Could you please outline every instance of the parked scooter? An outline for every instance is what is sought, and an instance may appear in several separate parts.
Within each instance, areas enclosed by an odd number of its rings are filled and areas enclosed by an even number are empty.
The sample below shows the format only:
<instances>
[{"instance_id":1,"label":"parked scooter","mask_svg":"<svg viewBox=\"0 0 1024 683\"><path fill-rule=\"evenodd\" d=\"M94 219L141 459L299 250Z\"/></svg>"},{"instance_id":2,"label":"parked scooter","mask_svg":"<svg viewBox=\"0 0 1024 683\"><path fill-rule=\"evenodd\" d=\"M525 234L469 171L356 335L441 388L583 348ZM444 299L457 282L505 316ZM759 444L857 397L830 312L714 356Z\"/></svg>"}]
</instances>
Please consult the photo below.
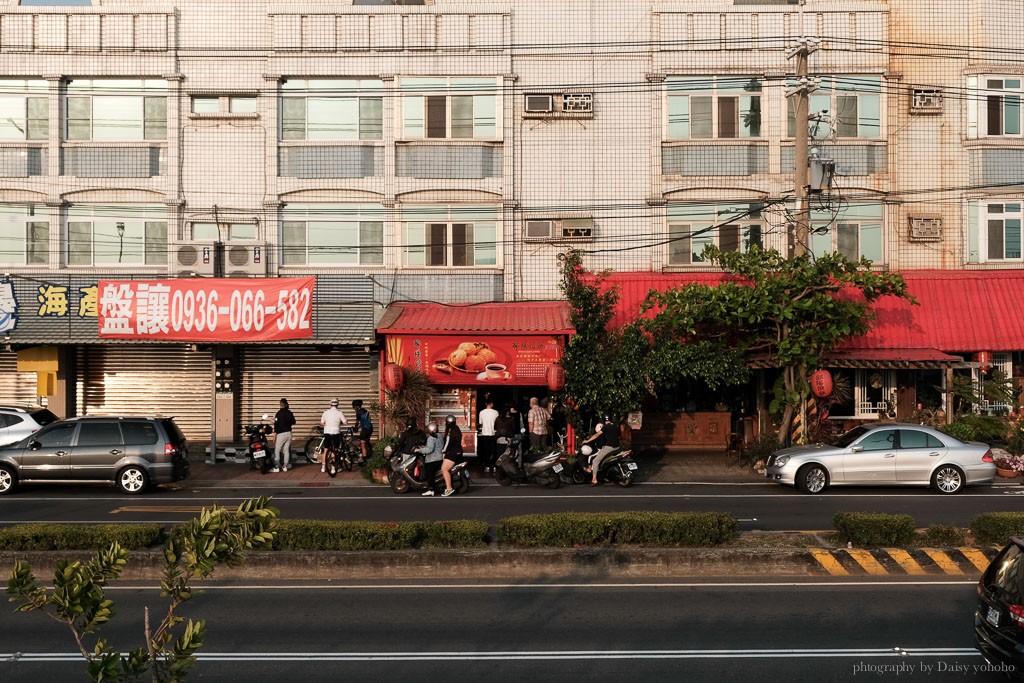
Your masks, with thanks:
<instances>
[{"instance_id":1,"label":"parked scooter","mask_svg":"<svg viewBox=\"0 0 1024 683\"><path fill-rule=\"evenodd\" d=\"M632 485L639 468L633 457L632 450L619 448L613 451L603 459L599 468L597 479L599 483L612 482L624 488ZM585 451L590 451L590 447L584 444L577 452L575 466L571 469L573 483L580 484L592 482L592 474L584 469L588 464L593 454Z\"/></svg>"},{"instance_id":2,"label":"parked scooter","mask_svg":"<svg viewBox=\"0 0 1024 683\"><path fill-rule=\"evenodd\" d=\"M526 453L524 447L524 433L512 435L505 450L497 459L494 474L496 481L503 486L508 486L514 483L533 483L553 489L559 488L562 482L560 475L563 469L564 452L557 447L544 454L539 455Z\"/></svg>"},{"instance_id":3,"label":"parked scooter","mask_svg":"<svg viewBox=\"0 0 1024 683\"><path fill-rule=\"evenodd\" d=\"M246 457L249 461L251 469L259 469L261 474L265 474L273 467L272 456L269 446L269 436L272 431L272 425L265 422L269 419L269 415L263 415L261 423L252 425L243 425L243 431L247 438L248 442Z\"/></svg>"},{"instance_id":4,"label":"parked scooter","mask_svg":"<svg viewBox=\"0 0 1024 683\"><path fill-rule=\"evenodd\" d=\"M432 482L426 481L423 477L424 467L417 454L393 452L390 456L389 461L391 470L388 476L389 484L395 493L402 494L412 491L424 490L430 487L438 491L444 490L445 486L440 469L435 475ZM466 493L470 486L470 480L465 460L456 464L450 471L453 490L458 494Z\"/></svg>"}]
</instances>

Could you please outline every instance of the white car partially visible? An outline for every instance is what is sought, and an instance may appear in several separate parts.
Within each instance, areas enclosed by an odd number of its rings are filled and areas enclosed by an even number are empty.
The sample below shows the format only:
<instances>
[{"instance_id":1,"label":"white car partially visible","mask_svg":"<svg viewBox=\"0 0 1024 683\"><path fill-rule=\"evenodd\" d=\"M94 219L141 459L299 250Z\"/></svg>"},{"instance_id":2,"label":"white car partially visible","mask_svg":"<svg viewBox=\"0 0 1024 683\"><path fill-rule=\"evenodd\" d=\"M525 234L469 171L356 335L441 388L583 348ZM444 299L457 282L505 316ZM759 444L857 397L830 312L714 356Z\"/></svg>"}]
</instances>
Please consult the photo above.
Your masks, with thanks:
<instances>
[{"instance_id":1,"label":"white car partially visible","mask_svg":"<svg viewBox=\"0 0 1024 683\"><path fill-rule=\"evenodd\" d=\"M29 405L22 406L10 405L0 405L0 446L15 443L34 433L44 426L60 420L56 415L44 407Z\"/></svg>"}]
</instances>

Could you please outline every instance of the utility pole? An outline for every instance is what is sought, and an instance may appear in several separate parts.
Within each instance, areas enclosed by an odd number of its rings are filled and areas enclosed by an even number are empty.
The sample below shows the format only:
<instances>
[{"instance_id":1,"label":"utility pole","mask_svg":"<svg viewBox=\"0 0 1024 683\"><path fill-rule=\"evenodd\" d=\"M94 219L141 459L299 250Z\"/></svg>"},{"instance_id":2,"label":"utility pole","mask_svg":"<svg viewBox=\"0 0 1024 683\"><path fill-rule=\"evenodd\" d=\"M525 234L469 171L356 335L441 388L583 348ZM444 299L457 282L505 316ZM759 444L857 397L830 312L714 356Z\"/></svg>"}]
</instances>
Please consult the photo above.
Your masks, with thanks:
<instances>
[{"instance_id":1,"label":"utility pole","mask_svg":"<svg viewBox=\"0 0 1024 683\"><path fill-rule=\"evenodd\" d=\"M795 98L794 192L796 205L795 207L792 252L795 257L807 252L810 230L810 214L808 202L809 182L809 93L816 88L816 83L808 77L808 58L810 53L817 49L821 39L801 37L786 57L795 59L796 86L786 94ZM803 5L806 0L801 0L799 16L799 35L803 36Z\"/></svg>"}]
</instances>

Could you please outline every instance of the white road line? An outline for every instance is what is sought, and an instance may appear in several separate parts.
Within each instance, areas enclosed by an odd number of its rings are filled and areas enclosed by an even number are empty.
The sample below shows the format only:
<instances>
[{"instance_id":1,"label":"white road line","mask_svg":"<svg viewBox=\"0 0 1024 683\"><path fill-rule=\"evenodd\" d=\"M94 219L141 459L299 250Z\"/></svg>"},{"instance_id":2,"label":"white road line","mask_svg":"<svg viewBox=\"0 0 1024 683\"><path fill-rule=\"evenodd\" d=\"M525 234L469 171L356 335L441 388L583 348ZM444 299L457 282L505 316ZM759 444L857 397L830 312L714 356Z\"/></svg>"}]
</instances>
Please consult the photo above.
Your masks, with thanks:
<instances>
[{"instance_id":1,"label":"white road line","mask_svg":"<svg viewBox=\"0 0 1024 683\"><path fill-rule=\"evenodd\" d=\"M512 583L460 584L406 583L389 585L388 590L405 590L458 591L479 589L484 590L542 590L580 588L591 589L595 588L632 590L646 588L741 588L774 589L782 587L816 587L839 588L869 586L873 588L890 587L931 587L974 586L978 583L972 580L948 581L848 581L837 580L833 581L783 582L654 582L588 583L582 582ZM207 591L256 591L271 588L276 591L380 591L380 584L343 584L339 583L291 584L268 583L258 584L205 584L197 582L193 584L196 589ZM109 591L162 590L158 584L133 586L115 585L104 587Z\"/></svg>"},{"instance_id":2,"label":"white road line","mask_svg":"<svg viewBox=\"0 0 1024 683\"><path fill-rule=\"evenodd\" d=\"M275 661L332 661L419 662L444 661L543 660L553 661L607 659L618 660L641 659L716 659L831 658L956 657L976 657L980 654L974 648L908 648L899 647L882 649L807 649L795 648L783 649L693 650L507 651L483 652L462 651L442 652L315 652L249 653L227 652L199 652L198 659L202 661L260 662ZM80 653L0 653L0 662L60 662L81 660Z\"/></svg>"}]
</instances>

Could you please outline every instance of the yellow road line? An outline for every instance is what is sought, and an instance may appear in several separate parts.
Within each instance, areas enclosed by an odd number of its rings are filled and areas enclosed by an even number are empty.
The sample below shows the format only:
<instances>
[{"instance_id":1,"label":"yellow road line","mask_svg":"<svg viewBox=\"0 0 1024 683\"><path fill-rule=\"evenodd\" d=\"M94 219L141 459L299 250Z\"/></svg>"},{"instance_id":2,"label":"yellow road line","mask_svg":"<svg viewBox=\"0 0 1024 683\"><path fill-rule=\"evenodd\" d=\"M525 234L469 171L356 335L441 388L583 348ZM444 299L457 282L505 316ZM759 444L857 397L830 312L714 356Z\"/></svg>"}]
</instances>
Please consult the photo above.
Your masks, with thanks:
<instances>
[{"instance_id":1,"label":"yellow road line","mask_svg":"<svg viewBox=\"0 0 1024 683\"><path fill-rule=\"evenodd\" d=\"M989 564L989 559L981 552L975 549L963 547L959 547L958 549L979 571L984 572L987 568Z\"/></svg>"},{"instance_id":2,"label":"yellow road line","mask_svg":"<svg viewBox=\"0 0 1024 683\"><path fill-rule=\"evenodd\" d=\"M888 575L887 571L867 550L853 549L849 549L845 551L870 575Z\"/></svg>"},{"instance_id":3,"label":"yellow road line","mask_svg":"<svg viewBox=\"0 0 1024 683\"><path fill-rule=\"evenodd\" d=\"M892 548L886 548L885 550L900 566L908 575L922 575L926 574L923 568L905 550Z\"/></svg>"},{"instance_id":4,"label":"yellow road line","mask_svg":"<svg viewBox=\"0 0 1024 683\"><path fill-rule=\"evenodd\" d=\"M125 506L111 510L111 514L115 514L123 512L132 512L136 513L143 512L177 512L198 513L203 510L203 506Z\"/></svg>"},{"instance_id":5,"label":"yellow road line","mask_svg":"<svg viewBox=\"0 0 1024 683\"><path fill-rule=\"evenodd\" d=\"M849 572L843 567L839 563L828 551L822 550L811 550L811 553L821 566L832 575L840 576L843 575L849 575Z\"/></svg>"},{"instance_id":6,"label":"yellow road line","mask_svg":"<svg viewBox=\"0 0 1024 683\"><path fill-rule=\"evenodd\" d=\"M923 551L941 568L944 573L951 575L963 575L962 570L942 551L924 548Z\"/></svg>"}]
</instances>

